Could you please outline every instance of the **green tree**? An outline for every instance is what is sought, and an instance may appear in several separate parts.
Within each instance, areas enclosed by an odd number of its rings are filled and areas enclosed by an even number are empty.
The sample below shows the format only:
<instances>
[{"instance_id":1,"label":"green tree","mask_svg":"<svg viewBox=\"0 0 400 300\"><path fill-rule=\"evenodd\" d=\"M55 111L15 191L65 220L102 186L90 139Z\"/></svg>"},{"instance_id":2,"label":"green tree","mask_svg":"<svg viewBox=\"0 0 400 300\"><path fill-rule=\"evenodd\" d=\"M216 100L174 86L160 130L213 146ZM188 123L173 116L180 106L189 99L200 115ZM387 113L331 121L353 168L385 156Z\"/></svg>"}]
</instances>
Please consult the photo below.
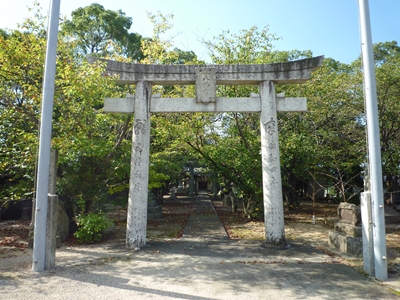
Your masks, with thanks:
<instances>
[{"instance_id":1,"label":"green tree","mask_svg":"<svg viewBox=\"0 0 400 300\"><path fill-rule=\"evenodd\" d=\"M1 37L6 38L8 35L7 31L3 29L0 28L0 36L3 36Z\"/></svg>"},{"instance_id":2,"label":"green tree","mask_svg":"<svg viewBox=\"0 0 400 300\"><path fill-rule=\"evenodd\" d=\"M400 187L400 113L400 104L399 100L400 94L400 48L394 40L390 42L380 43L374 44L374 54L376 66L377 93L378 101L378 111L380 122L380 135L383 171L383 176L385 181L385 185L388 191L398 191Z\"/></svg>"},{"instance_id":3,"label":"green tree","mask_svg":"<svg viewBox=\"0 0 400 300\"><path fill-rule=\"evenodd\" d=\"M340 200L347 201L356 196L363 187L361 176L361 166L364 162L365 144L364 127L362 123L363 111L363 103L360 94L360 75L350 66L328 58L324 63L313 75L310 81L298 86L285 87L287 96L306 96L308 101L308 112L300 114L285 114L281 116L282 124L280 128L282 168L284 175L290 183L286 188L289 202L293 202L296 197L296 182L310 182L311 187L316 180L326 189L330 188L332 194L338 195Z\"/></svg>"},{"instance_id":4,"label":"green tree","mask_svg":"<svg viewBox=\"0 0 400 300\"><path fill-rule=\"evenodd\" d=\"M40 96L42 87L43 67L45 39L37 39L33 33L24 33L17 31L9 32L6 37L0 36L0 134L1 176L4 181L1 193L3 198L28 197L33 191L33 185L36 151L36 139L39 127Z\"/></svg>"},{"instance_id":5,"label":"green tree","mask_svg":"<svg viewBox=\"0 0 400 300\"><path fill-rule=\"evenodd\" d=\"M85 55L89 54L93 55L106 56L117 51L134 60L140 60L143 56L140 49L140 45L142 38L138 33L128 33L132 23L132 18L126 16L126 14L120 10L117 11L107 10L100 4L94 3L88 6L79 8L72 12L72 19L64 22L62 26L62 31L66 36L71 37L77 41L77 47L79 52Z\"/></svg>"},{"instance_id":6,"label":"green tree","mask_svg":"<svg viewBox=\"0 0 400 300\"><path fill-rule=\"evenodd\" d=\"M103 99L111 94L119 95L119 88L115 87L113 78L103 76L104 66L100 64L90 65L84 61L77 60L73 52L74 46L69 39L59 39L54 102L52 146L59 150L59 162L58 167L59 181L57 186L59 195L76 209L80 200L80 210L88 211L94 208L95 204L107 196L109 188L126 177L128 167L125 167L124 160L131 143L125 140L131 119L124 117L102 114ZM44 56L46 41L42 34L44 30L34 19L30 19L22 25L23 32L11 31L6 38L0 36L0 83L0 138L3 142L0 147L1 161L2 194L3 198L12 198L16 199L31 196L33 192L38 131L39 127Z\"/></svg>"}]
</instances>

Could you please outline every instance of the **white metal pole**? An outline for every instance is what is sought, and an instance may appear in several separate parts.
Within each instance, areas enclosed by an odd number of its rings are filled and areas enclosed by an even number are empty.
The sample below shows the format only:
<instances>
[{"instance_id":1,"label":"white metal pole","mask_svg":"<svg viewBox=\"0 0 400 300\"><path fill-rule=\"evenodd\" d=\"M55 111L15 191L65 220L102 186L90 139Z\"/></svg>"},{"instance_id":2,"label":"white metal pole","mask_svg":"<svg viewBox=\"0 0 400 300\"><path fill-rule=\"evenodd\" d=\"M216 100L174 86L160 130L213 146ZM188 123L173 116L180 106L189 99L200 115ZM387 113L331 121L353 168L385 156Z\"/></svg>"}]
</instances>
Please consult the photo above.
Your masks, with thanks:
<instances>
[{"instance_id":1,"label":"white metal pole","mask_svg":"<svg viewBox=\"0 0 400 300\"><path fill-rule=\"evenodd\" d=\"M387 266L386 241L385 236L384 204L383 197L382 169L380 143L379 122L375 74L370 21L369 6L368 0L358 0L359 10L361 47L363 60L364 78L364 88L368 137L369 167L370 173L373 231L373 235L375 266L375 277L379 280L383 281L388 279Z\"/></svg>"},{"instance_id":2,"label":"white metal pole","mask_svg":"<svg viewBox=\"0 0 400 300\"><path fill-rule=\"evenodd\" d=\"M39 156L37 180L35 216L34 229L33 258L32 270L38 272L44 271L45 265L46 225L47 221L48 186L49 178L50 152L52 127L52 119L54 95L54 88L56 65L56 54L58 35L60 4L60 0L51 0L48 26L46 55L43 88L43 96L41 114L39 149Z\"/></svg>"}]
</instances>

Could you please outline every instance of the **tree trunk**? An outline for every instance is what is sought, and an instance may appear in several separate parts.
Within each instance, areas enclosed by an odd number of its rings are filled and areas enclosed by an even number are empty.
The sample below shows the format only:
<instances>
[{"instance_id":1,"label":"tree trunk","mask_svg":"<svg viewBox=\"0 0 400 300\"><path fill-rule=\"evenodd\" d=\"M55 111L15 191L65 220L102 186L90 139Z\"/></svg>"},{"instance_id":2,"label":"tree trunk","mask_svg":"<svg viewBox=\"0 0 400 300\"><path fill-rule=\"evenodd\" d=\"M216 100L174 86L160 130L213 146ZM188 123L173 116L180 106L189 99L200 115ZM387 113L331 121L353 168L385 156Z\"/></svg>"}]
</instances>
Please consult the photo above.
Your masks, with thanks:
<instances>
[{"instance_id":1,"label":"tree trunk","mask_svg":"<svg viewBox=\"0 0 400 300\"><path fill-rule=\"evenodd\" d=\"M297 200L296 185L297 187L297 179L294 173L290 172L288 172L288 174L287 185L283 186L283 192L287 203L289 207L298 206L299 204Z\"/></svg>"}]
</instances>

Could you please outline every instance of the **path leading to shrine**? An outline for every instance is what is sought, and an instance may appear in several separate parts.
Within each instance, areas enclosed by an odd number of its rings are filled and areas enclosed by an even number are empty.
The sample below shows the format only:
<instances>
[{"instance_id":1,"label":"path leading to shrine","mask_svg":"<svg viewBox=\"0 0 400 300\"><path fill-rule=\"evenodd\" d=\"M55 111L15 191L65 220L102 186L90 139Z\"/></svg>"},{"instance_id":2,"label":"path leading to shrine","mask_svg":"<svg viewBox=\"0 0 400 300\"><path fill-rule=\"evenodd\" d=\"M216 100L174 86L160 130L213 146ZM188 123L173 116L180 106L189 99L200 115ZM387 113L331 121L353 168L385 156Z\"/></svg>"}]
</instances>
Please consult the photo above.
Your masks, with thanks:
<instances>
[{"instance_id":1,"label":"path leading to shrine","mask_svg":"<svg viewBox=\"0 0 400 300\"><path fill-rule=\"evenodd\" d=\"M291 242L291 249L281 250L261 247L261 241L247 240L230 240L227 235L207 195L201 194L193 199L184 199L186 205L192 202L192 212L181 239L152 239L147 246L138 251L127 250L117 241L87 246L64 246L57 250L56 269L36 274L28 269L0 272L0 299L126 299L130 297L137 299L326 299L395 299L399 298L386 287L343 264L339 263L338 259L316 249L298 242Z\"/></svg>"},{"instance_id":2,"label":"path leading to shrine","mask_svg":"<svg viewBox=\"0 0 400 300\"><path fill-rule=\"evenodd\" d=\"M203 241L210 240L226 241L230 239L229 238L219 218L211 201L206 193L200 194L195 198L194 208L189 219L184 231L182 238L185 240Z\"/></svg>"}]
</instances>

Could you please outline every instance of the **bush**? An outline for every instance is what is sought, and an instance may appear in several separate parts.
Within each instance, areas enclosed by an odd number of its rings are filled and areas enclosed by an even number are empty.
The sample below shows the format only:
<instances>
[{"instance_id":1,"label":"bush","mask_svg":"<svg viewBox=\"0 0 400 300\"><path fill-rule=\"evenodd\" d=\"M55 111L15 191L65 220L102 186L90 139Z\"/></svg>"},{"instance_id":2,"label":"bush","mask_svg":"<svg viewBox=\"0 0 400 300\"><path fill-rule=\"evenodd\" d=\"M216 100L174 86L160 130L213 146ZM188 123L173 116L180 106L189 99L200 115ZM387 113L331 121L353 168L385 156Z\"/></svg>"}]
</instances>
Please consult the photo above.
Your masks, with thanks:
<instances>
[{"instance_id":1,"label":"bush","mask_svg":"<svg viewBox=\"0 0 400 300\"><path fill-rule=\"evenodd\" d=\"M89 243L98 242L102 240L105 229L109 228L113 225L113 221L107 218L107 216L103 212L95 213L91 212L87 214L80 214L76 217L76 221L78 226L78 230L74 234L80 243Z\"/></svg>"}]
</instances>

